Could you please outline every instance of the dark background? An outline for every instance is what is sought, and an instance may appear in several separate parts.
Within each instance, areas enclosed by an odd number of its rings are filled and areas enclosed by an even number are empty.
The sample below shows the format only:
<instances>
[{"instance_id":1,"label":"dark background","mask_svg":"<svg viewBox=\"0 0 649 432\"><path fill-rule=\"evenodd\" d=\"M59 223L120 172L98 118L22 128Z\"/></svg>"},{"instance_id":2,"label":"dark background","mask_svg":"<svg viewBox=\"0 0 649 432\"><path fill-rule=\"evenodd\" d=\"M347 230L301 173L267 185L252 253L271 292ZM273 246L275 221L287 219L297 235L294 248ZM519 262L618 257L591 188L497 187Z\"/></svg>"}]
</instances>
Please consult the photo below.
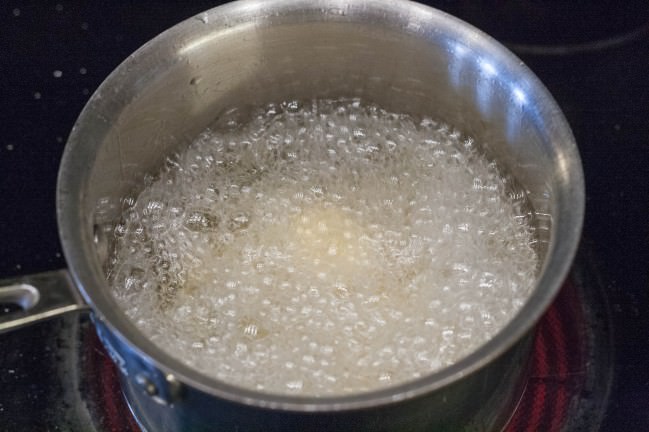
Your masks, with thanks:
<instances>
[{"instance_id":1,"label":"dark background","mask_svg":"<svg viewBox=\"0 0 649 432\"><path fill-rule=\"evenodd\" d=\"M592 255L609 302L614 338L614 385L601 431L649 430L649 306L648 301L649 277L649 1L493 1L446 1L428 2L476 25L510 47L537 74L557 100L573 129L583 161L587 188L587 208L582 248ZM66 267L57 235L55 211L55 186L58 164L68 135L82 107L103 79L127 56L152 37L180 21L219 4L215 1L169 2L135 1L60 2L3 0L0 4L0 237L0 278ZM23 414L38 416L38 405L12 405L0 404L0 431L8 412L18 406L37 411ZM0 383L7 373L0 360ZM0 335L0 357L13 354L3 351ZM40 359L33 357L34 369Z\"/></svg>"}]
</instances>

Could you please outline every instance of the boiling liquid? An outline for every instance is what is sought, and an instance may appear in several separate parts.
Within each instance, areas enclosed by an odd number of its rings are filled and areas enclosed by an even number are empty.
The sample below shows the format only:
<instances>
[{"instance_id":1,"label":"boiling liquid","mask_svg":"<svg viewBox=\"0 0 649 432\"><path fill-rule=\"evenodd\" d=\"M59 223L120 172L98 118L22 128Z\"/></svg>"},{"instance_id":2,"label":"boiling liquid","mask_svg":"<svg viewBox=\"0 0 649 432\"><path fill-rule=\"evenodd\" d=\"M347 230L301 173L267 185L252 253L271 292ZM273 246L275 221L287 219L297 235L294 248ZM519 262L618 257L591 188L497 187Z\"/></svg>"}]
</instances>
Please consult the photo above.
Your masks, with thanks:
<instances>
[{"instance_id":1,"label":"boiling liquid","mask_svg":"<svg viewBox=\"0 0 649 432\"><path fill-rule=\"evenodd\" d=\"M115 227L116 245L108 276L117 301L138 327L160 347L195 369L229 383L263 392L320 396L361 392L408 381L455 363L489 339L509 321L525 301L533 285L538 264L528 209L521 194L508 194L508 181L475 148L473 141L430 119L417 120L353 100L322 100L303 105L296 102L268 106L243 124L232 111L224 116L217 131L206 130L186 151L168 159L165 169L135 198L125 198L123 220Z\"/></svg>"}]
</instances>

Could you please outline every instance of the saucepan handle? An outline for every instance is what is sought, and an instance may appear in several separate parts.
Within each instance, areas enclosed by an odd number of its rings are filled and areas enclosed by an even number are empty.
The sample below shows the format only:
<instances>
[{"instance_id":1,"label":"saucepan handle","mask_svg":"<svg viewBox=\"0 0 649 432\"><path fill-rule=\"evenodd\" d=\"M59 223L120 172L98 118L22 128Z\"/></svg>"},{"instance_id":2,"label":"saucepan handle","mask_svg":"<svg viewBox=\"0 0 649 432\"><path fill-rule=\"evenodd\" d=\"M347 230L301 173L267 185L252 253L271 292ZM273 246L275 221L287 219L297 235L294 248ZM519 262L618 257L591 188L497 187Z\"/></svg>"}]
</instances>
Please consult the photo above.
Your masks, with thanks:
<instances>
[{"instance_id":1,"label":"saucepan handle","mask_svg":"<svg viewBox=\"0 0 649 432\"><path fill-rule=\"evenodd\" d=\"M10 279L0 280L0 305L8 304L20 306L20 310L4 314L0 308L0 333L5 332L70 312L89 309L76 288L68 271L64 269L54 271L22 276Z\"/></svg>"}]
</instances>

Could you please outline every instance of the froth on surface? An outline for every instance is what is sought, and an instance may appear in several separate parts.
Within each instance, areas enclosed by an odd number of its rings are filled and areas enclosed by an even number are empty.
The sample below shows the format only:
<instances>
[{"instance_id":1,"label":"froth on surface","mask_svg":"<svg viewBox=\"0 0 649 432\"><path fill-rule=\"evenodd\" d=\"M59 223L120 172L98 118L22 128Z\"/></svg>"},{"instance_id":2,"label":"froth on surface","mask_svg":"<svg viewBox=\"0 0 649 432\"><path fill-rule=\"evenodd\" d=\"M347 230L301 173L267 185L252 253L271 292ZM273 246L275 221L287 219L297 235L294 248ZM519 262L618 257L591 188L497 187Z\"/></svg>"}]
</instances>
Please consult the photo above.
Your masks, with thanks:
<instances>
[{"instance_id":1,"label":"froth on surface","mask_svg":"<svg viewBox=\"0 0 649 432\"><path fill-rule=\"evenodd\" d=\"M137 196L123 199L123 218L115 227L115 251L109 263L108 278L117 301L136 325L162 349L203 373L235 385L270 393L322 396L363 392L408 381L452 364L486 342L510 320L530 294L538 265L530 213L523 194L511 192L511 180L501 175L495 164L483 158L473 142L444 124L388 112L357 100L319 100L304 104L293 102L271 105L255 111L251 121L238 122L236 110L225 114L214 130L205 130L185 152L169 157L163 171Z\"/></svg>"}]
</instances>

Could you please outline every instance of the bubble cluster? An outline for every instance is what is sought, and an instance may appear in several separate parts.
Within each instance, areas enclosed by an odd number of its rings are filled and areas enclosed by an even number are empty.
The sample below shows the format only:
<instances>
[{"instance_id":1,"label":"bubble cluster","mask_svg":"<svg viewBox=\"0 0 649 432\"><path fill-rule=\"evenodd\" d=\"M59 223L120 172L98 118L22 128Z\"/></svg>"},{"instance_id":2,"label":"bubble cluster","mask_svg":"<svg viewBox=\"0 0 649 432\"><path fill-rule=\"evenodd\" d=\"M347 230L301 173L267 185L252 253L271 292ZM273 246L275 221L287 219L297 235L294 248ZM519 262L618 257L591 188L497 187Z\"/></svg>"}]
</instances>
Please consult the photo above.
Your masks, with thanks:
<instances>
[{"instance_id":1,"label":"bubble cluster","mask_svg":"<svg viewBox=\"0 0 649 432\"><path fill-rule=\"evenodd\" d=\"M523 192L512 193L513 181L500 173L496 165L482 156L475 143L443 123L392 113L354 99L274 103L245 116L236 109L225 113L212 128L205 131L183 152L169 157L159 175L145 178L146 188L137 196L123 198L123 218L114 226L115 249L108 265L108 279L118 302L135 324L162 349L203 373L238 386L270 393L322 396L363 392L412 380L457 362L489 339L507 323L527 299L535 280L538 262L534 247L533 216Z\"/></svg>"}]
</instances>

